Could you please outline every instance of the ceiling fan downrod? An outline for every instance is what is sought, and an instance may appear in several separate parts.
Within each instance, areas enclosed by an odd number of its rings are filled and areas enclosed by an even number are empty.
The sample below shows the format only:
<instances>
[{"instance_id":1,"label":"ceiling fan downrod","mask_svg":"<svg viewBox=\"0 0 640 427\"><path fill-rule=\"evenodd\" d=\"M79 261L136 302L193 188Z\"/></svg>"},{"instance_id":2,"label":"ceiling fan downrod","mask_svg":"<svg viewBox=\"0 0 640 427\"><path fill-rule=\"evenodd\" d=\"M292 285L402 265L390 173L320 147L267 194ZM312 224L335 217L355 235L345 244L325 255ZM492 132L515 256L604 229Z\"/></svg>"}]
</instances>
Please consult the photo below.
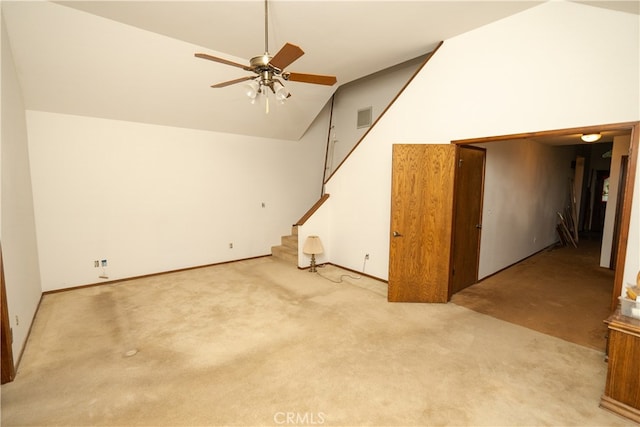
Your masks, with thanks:
<instances>
[{"instance_id":1,"label":"ceiling fan downrod","mask_svg":"<svg viewBox=\"0 0 640 427\"><path fill-rule=\"evenodd\" d=\"M265 23L264 27L265 33L265 56L269 56L268 43L268 0L265 0Z\"/></svg>"}]
</instances>

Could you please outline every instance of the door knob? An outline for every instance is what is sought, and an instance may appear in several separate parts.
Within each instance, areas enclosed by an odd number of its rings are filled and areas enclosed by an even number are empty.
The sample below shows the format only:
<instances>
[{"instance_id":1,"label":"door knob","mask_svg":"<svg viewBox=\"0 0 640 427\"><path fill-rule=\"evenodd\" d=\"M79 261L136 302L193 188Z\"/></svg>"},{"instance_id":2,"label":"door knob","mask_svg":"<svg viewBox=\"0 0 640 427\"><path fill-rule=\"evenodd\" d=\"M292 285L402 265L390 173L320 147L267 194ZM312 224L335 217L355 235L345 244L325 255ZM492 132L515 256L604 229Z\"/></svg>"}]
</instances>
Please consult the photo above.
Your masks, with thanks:
<instances>
[{"instance_id":1,"label":"door knob","mask_svg":"<svg viewBox=\"0 0 640 427\"><path fill-rule=\"evenodd\" d=\"M402 237L402 236L399 232L395 231L393 233L393 237Z\"/></svg>"},{"instance_id":2,"label":"door knob","mask_svg":"<svg viewBox=\"0 0 640 427\"><path fill-rule=\"evenodd\" d=\"M480 224L476 224L476 226L474 226L478 229L481 229L482 227L482 225Z\"/></svg>"}]
</instances>

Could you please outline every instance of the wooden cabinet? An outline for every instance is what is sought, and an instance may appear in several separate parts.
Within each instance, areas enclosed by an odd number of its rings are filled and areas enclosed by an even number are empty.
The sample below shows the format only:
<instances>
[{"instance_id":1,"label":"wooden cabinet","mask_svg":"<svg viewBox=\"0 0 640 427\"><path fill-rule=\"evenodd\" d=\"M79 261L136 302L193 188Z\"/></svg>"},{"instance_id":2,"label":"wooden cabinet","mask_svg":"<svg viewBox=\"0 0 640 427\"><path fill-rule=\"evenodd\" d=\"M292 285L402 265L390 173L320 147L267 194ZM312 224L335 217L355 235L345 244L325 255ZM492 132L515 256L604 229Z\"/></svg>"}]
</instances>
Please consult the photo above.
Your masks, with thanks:
<instances>
[{"instance_id":1,"label":"wooden cabinet","mask_svg":"<svg viewBox=\"0 0 640 427\"><path fill-rule=\"evenodd\" d=\"M606 321L608 328L608 369L605 390L600 403L601 407L640 423L640 320L621 315L619 307Z\"/></svg>"}]
</instances>

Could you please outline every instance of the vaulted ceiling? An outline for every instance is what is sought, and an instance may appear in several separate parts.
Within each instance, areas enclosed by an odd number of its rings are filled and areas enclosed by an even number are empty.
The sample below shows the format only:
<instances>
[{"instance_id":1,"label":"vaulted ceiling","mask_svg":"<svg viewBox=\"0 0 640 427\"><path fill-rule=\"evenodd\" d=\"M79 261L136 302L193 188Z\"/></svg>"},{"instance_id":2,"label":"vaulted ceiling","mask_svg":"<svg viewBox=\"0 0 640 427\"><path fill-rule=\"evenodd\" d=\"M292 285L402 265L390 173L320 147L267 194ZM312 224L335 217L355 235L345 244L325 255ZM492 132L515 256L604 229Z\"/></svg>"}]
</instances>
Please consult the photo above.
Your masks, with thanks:
<instances>
[{"instance_id":1,"label":"vaulted ceiling","mask_svg":"<svg viewBox=\"0 0 640 427\"><path fill-rule=\"evenodd\" d=\"M243 64L250 58L264 53L264 3L260 0L226 1L2 1L2 12L27 109L292 140L300 138L339 86L431 51L439 42L535 6L543 1L414 1L270 0L269 5L269 51L272 55L287 42L301 46L306 53L289 67L289 71L335 75L339 82L332 87L294 82L285 83L292 95L283 106L272 102L268 115L263 105L250 103L240 84L213 90L209 85L249 75L242 69L196 58L193 53L203 52ZM585 2L638 14L638 1Z\"/></svg>"}]
</instances>

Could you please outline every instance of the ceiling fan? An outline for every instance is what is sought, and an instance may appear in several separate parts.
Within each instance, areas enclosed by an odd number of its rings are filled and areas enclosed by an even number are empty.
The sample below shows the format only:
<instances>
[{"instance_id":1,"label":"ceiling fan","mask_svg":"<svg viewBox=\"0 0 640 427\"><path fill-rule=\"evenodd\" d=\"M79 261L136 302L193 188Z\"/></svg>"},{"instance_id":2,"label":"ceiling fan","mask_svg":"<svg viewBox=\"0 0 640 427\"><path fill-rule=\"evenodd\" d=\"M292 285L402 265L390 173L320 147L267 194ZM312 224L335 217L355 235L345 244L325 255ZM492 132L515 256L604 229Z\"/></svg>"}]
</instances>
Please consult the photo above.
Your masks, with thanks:
<instances>
[{"instance_id":1,"label":"ceiling fan","mask_svg":"<svg viewBox=\"0 0 640 427\"><path fill-rule=\"evenodd\" d=\"M253 101L259 93L266 96L269 90L274 94L277 100L282 101L291 96L280 79L287 81L291 81L332 86L338 81L335 76L302 73L285 71L283 70L305 53L299 46L287 42L274 56L270 55L268 48L268 7L267 0L265 0L265 54L250 59L250 65L245 65L203 53L195 53L196 57L240 68L255 74L211 85L212 88L220 88L247 81L252 80L248 87L247 94ZM268 97L267 102L267 113L268 111Z\"/></svg>"}]
</instances>

